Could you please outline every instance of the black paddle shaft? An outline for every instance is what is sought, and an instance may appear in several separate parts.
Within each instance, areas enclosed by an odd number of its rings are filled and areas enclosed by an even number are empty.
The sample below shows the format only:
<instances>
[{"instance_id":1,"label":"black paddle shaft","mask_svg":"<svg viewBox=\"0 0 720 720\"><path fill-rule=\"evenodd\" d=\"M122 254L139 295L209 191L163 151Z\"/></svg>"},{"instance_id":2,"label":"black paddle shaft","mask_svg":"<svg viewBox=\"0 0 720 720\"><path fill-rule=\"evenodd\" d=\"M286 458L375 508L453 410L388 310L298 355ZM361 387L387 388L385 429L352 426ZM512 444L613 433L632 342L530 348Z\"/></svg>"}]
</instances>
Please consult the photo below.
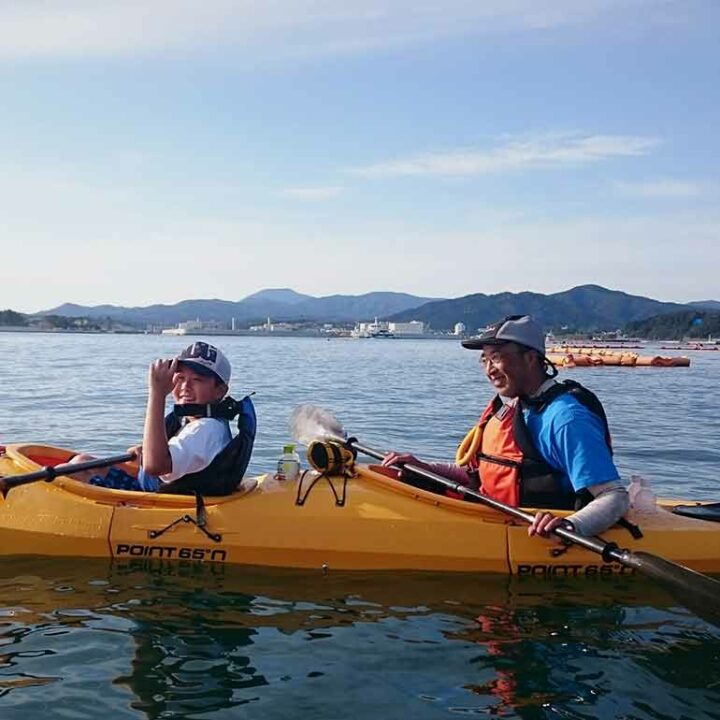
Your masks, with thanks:
<instances>
[{"instance_id":1,"label":"black paddle shaft","mask_svg":"<svg viewBox=\"0 0 720 720\"><path fill-rule=\"evenodd\" d=\"M47 466L40 470L29 473L0 478L0 490L4 493L13 488L41 480L52 481L57 477L75 474L83 471L110 466L130 461L137 456L133 453L126 453L121 455L90 460L78 463L65 463L54 466Z\"/></svg>"}]
</instances>

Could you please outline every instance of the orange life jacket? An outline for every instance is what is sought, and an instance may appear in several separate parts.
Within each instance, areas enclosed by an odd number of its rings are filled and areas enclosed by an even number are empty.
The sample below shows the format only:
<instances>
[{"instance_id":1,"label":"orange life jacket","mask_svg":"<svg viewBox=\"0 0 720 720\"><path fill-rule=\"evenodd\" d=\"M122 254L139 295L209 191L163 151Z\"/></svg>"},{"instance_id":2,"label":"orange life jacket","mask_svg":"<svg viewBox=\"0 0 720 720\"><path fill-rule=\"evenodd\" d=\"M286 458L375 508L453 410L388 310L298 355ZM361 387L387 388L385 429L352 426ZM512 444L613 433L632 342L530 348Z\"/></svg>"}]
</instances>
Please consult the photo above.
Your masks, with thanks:
<instances>
[{"instance_id":1,"label":"orange life jacket","mask_svg":"<svg viewBox=\"0 0 720 720\"><path fill-rule=\"evenodd\" d=\"M562 473L550 465L540 454L531 439L522 413L517 404L507 405L497 395L484 410L477 424L470 432L458 449L456 463L478 472L482 492L509 505L558 509L575 509L593 498L586 489L578 493L568 489L561 479ZM540 412L560 394L569 392L599 417L605 426L607 444L611 447L609 431L605 414L600 402L594 394L573 380L557 384L537 398L528 401Z\"/></svg>"},{"instance_id":2,"label":"orange life jacket","mask_svg":"<svg viewBox=\"0 0 720 720\"><path fill-rule=\"evenodd\" d=\"M492 497L512 506L520 506L520 469L524 456L516 441L512 430L513 422L516 412L516 405L508 405L501 402L499 409L493 400L485 409L478 423L481 436L479 451L466 463L470 469L478 472L483 492Z\"/></svg>"}]
</instances>

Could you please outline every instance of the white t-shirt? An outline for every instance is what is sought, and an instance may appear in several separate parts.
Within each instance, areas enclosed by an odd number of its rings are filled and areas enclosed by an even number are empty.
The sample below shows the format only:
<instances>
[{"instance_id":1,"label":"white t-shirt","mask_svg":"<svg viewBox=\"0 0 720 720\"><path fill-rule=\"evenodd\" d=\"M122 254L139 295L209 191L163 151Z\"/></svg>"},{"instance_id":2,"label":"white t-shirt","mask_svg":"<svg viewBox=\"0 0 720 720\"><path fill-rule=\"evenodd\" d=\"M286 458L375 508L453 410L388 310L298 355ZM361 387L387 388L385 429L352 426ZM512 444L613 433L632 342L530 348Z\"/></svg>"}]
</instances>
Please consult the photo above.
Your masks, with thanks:
<instances>
[{"instance_id":1,"label":"white t-shirt","mask_svg":"<svg viewBox=\"0 0 720 720\"><path fill-rule=\"evenodd\" d=\"M188 421L175 436L169 439L168 444L173 469L168 473L160 476L161 483L168 483L186 475L200 471L206 468L218 454L231 440L232 436L228 422L212 418L202 418Z\"/></svg>"}]
</instances>

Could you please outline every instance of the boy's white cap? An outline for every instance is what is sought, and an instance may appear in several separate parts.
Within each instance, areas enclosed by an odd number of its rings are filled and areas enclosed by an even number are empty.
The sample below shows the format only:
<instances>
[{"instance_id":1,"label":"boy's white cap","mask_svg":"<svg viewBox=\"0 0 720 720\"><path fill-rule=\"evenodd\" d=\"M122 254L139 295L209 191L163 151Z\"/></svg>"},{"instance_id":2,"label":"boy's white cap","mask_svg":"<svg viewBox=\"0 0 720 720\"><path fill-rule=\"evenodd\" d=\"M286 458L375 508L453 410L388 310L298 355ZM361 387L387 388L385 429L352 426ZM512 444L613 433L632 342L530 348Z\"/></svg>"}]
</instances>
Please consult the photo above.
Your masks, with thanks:
<instances>
[{"instance_id":1,"label":"boy's white cap","mask_svg":"<svg viewBox=\"0 0 720 720\"><path fill-rule=\"evenodd\" d=\"M229 361L225 355L216 347L204 342L195 342L183 350L176 358L178 362L188 366L200 374L205 375L216 375L224 384L229 385L231 374L231 366Z\"/></svg>"}]
</instances>

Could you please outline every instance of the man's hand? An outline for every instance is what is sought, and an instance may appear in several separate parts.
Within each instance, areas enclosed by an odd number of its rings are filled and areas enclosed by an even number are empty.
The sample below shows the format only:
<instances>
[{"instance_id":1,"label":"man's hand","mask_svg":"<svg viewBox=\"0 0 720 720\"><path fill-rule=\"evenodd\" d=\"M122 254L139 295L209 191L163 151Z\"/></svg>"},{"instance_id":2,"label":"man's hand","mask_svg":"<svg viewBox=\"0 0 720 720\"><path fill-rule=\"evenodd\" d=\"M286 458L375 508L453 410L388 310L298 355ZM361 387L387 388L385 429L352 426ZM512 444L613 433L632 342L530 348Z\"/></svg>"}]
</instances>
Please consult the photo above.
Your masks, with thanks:
<instances>
[{"instance_id":1,"label":"man's hand","mask_svg":"<svg viewBox=\"0 0 720 720\"><path fill-rule=\"evenodd\" d=\"M148 376L148 384L150 392L162 395L163 398L168 395L173 389L175 382L174 378L177 371L177 359L170 360L158 359L153 362L149 367Z\"/></svg>"},{"instance_id":2,"label":"man's hand","mask_svg":"<svg viewBox=\"0 0 720 720\"><path fill-rule=\"evenodd\" d=\"M403 465L408 463L418 465L422 467L424 464L411 454L393 452L395 451L389 451L384 457L381 464L382 466L389 467L399 465Z\"/></svg>"},{"instance_id":3,"label":"man's hand","mask_svg":"<svg viewBox=\"0 0 720 720\"><path fill-rule=\"evenodd\" d=\"M573 529L571 523L563 518L557 517L548 512L541 511L536 514L532 523L528 529L528 536L539 535L542 537L549 537L554 529L558 527L562 527L566 529Z\"/></svg>"},{"instance_id":4,"label":"man's hand","mask_svg":"<svg viewBox=\"0 0 720 720\"><path fill-rule=\"evenodd\" d=\"M404 464L410 464L415 465L423 469L429 469L427 464L417 459L414 455L406 453L398 453L390 450L383 458L381 465L385 467L395 467L398 471L398 479L404 479L405 474L403 468Z\"/></svg>"}]
</instances>

